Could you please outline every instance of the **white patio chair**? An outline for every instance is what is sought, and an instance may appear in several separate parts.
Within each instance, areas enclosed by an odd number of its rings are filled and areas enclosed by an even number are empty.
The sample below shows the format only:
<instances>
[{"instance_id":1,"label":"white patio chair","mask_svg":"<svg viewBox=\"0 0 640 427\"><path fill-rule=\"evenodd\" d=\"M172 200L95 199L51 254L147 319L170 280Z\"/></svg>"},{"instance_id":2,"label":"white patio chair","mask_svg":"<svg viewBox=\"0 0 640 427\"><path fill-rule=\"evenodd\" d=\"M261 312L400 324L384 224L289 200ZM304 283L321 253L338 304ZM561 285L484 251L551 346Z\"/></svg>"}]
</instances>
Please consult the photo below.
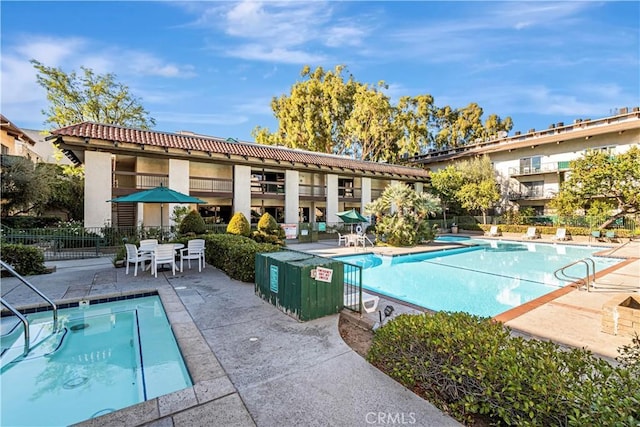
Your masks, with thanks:
<instances>
[{"instance_id":1,"label":"white patio chair","mask_svg":"<svg viewBox=\"0 0 640 427\"><path fill-rule=\"evenodd\" d=\"M342 242L343 245L344 243L344 246L347 246L347 235L342 235L342 234L338 232L338 246L340 246Z\"/></svg>"},{"instance_id":2,"label":"white patio chair","mask_svg":"<svg viewBox=\"0 0 640 427\"><path fill-rule=\"evenodd\" d=\"M145 239L140 241L139 248L140 251L145 251L152 252L158 244L158 240L156 239Z\"/></svg>"},{"instance_id":3,"label":"white patio chair","mask_svg":"<svg viewBox=\"0 0 640 427\"><path fill-rule=\"evenodd\" d=\"M131 244L125 244L126 252L126 263L125 274L129 275L128 274L129 270L129 264L133 263L135 265L134 270L134 276L138 276L137 275L138 264L141 264L141 267L144 271L144 265L146 261L151 261L152 259L151 253L147 252L142 252L137 249L135 245Z\"/></svg>"},{"instance_id":4,"label":"white patio chair","mask_svg":"<svg viewBox=\"0 0 640 427\"><path fill-rule=\"evenodd\" d=\"M153 252L152 261L153 274L157 279L157 274L158 266L166 264L170 264L172 267L172 274L175 275L176 266L175 257L175 249L174 244L158 244Z\"/></svg>"},{"instance_id":5,"label":"white patio chair","mask_svg":"<svg viewBox=\"0 0 640 427\"><path fill-rule=\"evenodd\" d=\"M205 239L193 239L188 241L186 248L180 250L180 272L184 271L183 270L183 261L187 259L189 268L190 270L191 268L190 260L198 260L198 264L199 272L201 272L205 265Z\"/></svg>"}]
</instances>

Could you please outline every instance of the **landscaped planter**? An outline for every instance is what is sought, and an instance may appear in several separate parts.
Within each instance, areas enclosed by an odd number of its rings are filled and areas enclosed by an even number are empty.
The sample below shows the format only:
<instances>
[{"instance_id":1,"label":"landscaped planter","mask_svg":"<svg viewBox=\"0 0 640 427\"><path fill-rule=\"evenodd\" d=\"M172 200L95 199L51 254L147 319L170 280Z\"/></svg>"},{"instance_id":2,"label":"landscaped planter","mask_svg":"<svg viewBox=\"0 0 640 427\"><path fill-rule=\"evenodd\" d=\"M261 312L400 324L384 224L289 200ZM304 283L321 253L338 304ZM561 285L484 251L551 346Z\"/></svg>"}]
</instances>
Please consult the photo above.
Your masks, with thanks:
<instances>
[{"instance_id":1,"label":"landscaped planter","mask_svg":"<svg viewBox=\"0 0 640 427\"><path fill-rule=\"evenodd\" d=\"M636 333L640 333L640 296L626 296L622 295L613 298L603 305L602 322L602 331L609 334L633 337Z\"/></svg>"}]
</instances>

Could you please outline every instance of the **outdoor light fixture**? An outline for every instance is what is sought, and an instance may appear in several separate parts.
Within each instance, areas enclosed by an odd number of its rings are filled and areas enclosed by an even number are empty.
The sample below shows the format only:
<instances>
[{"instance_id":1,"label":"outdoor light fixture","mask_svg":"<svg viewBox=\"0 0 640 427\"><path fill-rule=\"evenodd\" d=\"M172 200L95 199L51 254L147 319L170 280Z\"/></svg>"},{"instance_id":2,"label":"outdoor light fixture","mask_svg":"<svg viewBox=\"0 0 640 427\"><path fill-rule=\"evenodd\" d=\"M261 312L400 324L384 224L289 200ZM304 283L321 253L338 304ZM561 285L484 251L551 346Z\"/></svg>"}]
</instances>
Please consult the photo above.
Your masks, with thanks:
<instances>
[{"instance_id":1,"label":"outdoor light fixture","mask_svg":"<svg viewBox=\"0 0 640 427\"><path fill-rule=\"evenodd\" d=\"M385 317L389 317L393 312L394 311L394 307L390 305L387 305L384 310Z\"/></svg>"}]
</instances>

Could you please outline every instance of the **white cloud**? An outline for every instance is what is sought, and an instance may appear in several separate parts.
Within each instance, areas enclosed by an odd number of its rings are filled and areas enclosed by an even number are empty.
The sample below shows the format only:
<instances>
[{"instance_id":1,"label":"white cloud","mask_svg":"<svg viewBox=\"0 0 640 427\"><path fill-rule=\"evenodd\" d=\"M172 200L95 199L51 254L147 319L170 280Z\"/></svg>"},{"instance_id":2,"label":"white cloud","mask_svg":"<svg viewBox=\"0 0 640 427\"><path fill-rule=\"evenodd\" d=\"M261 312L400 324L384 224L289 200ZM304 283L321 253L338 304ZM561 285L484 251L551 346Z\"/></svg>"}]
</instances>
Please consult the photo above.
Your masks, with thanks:
<instances>
[{"instance_id":1,"label":"white cloud","mask_svg":"<svg viewBox=\"0 0 640 427\"><path fill-rule=\"evenodd\" d=\"M278 47L271 47L254 44L248 44L237 48L232 51L228 52L229 56L245 59L294 64L320 63L327 59L325 56L306 52L301 50L289 49Z\"/></svg>"}]
</instances>

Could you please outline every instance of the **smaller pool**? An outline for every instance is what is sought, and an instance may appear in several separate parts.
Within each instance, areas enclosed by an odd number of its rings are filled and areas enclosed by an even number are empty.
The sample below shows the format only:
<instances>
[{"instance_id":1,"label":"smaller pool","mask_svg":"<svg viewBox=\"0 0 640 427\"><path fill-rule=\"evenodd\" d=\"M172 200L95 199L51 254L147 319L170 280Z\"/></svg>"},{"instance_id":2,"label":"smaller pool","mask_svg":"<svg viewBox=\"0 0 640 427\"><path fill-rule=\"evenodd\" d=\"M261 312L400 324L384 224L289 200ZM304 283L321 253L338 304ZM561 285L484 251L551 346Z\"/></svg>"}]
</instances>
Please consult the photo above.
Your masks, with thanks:
<instances>
[{"instance_id":1,"label":"smaller pool","mask_svg":"<svg viewBox=\"0 0 640 427\"><path fill-rule=\"evenodd\" d=\"M59 310L59 332L53 333L52 315L50 311L29 314L32 349L26 357L22 357L24 341L21 324L2 336L2 351L0 377L2 411L0 421L1 426L69 425L124 408L128 406L191 386L191 380L165 314L160 298L156 295L70 308Z\"/></svg>"}]
</instances>

